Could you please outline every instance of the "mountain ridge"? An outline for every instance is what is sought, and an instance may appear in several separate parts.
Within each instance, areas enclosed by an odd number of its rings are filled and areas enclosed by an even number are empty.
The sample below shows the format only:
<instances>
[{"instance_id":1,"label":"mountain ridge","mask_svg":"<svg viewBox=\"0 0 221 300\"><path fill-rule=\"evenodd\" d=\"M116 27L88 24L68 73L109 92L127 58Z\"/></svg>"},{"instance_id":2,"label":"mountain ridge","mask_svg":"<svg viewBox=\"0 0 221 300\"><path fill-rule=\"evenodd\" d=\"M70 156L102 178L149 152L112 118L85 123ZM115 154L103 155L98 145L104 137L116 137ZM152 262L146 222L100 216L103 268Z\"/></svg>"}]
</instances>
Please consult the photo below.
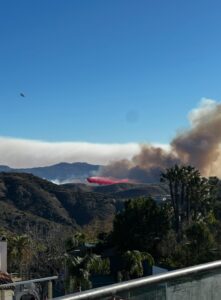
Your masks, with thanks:
<instances>
[{"instance_id":1,"label":"mountain ridge","mask_svg":"<svg viewBox=\"0 0 221 300\"><path fill-rule=\"evenodd\" d=\"M97 173L102 166L100 165L95 165L84 162L66 163L68 162L60 162L60 163L48 166L37 167L29 168L12 168L8 166L4 165L0 165L0 172L21 173L28 173L59 184L77 181L82 182L88 177L92 176Z\"/></svg>"}]
</instances>

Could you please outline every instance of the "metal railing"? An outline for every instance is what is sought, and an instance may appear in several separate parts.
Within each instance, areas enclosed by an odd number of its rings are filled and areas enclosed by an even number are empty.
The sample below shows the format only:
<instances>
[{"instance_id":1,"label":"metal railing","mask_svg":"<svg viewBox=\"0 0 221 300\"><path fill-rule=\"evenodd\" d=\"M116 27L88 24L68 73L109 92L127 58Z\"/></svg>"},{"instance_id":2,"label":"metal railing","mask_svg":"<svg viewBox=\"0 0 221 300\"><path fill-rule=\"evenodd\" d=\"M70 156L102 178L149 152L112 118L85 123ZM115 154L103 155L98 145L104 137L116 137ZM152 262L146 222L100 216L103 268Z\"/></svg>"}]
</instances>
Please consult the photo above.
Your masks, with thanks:
<instances>
[{"instance_id":1,"label":"metal railing","mask_svg":"<svg viewBox=\"0 0 221 300\"><path fill-rule=\"evenodd\" d=\"M58 276L50 276L52 277L48 277L42 278L29 280L21 281L14 282L6 284L1 284L0 287L0 299L5 299L4 293L4 289L10 289L13 287L29 285L35 283L49 282L48 283L48 288L47 286L48 295L48 299L52 299L53 297L53 290L52 281L57 280L58 278Z\"/></svg>"},{"instance_id":2,"label":"metal railing","mask_svg":"<svg viewBox=\"0 0 221 300\"><path fill-rule=\"evenodd\" d=\"M86 291L64 296L57 298L53 298L56 300L75 300L92 299L96 298L98 299L102 299L102 297L114 296L121 292L131 290L131 289L140 288L148 285L161 283L166 282L169 280L175 279L191 275L198 274L202 272L209 271L221 268L221 260L199 265L172 271L158 275L156 275L145 277L111 285L93 289ZM221 295L220 298L221 300Z\"/></svg>"},{"instance_id":3,"label":"metal railing","mask_svg":"<svg viewBox=\"0 0 221 300\"><path fill-rule=\"evenodd\" d=\"M58 278L58 276L51 276L53 277L48 277L36 279L29 280L23 281L19 281L6 284L1 284L0 287L1 288L13 287L21 285L31 284L32 283L36 283L48 281L57 280Z\"/></svg>"}]
</instances>

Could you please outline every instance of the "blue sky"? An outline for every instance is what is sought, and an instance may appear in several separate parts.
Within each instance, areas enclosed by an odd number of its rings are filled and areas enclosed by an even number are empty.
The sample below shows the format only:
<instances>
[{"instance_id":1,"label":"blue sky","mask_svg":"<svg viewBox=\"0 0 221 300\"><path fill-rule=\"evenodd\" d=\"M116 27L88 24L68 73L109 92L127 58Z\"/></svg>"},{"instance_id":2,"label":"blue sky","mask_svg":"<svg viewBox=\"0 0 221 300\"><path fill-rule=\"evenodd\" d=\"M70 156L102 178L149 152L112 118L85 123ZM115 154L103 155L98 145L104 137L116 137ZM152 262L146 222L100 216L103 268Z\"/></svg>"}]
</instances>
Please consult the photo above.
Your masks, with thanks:
<instances>
[{"instance_id":1,"label":"blue sky","mask_svg":"<svg viewBox=\"0 0 221 300\"><path fill-rule=\"evenodd\" d=\"M189 0L184 1L174 0L64 0L40 0L36 1L24 0L0 0L0 105L0 135L26 139L49 141L85 141L93 143L110 143L151 142L168 143L178 130L188 126L187 113L204 97L220 100L221 96L221 41L220 36L221 20L220 15L221 1ZM20 91L26 94L25 99L19 96Z\"/></svg>"}]
</instances>

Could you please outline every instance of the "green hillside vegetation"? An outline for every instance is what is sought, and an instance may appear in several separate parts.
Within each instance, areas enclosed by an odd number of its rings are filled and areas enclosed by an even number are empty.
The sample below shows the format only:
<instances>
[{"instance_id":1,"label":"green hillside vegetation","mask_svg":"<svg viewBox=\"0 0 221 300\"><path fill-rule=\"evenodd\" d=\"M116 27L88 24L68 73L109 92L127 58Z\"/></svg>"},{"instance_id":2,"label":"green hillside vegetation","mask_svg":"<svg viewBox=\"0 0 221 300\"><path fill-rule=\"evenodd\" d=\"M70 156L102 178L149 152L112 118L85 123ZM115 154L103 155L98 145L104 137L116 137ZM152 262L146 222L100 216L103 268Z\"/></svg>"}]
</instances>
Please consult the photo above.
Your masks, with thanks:
<instances>
[{"instance_id":1,"label":"green hillside vegetation","mask_svg":"<svg viewBox=\"0 0 221 300\"><path fill-rule=\"evenodd\" d=\"M115 206L112 199L105 195L89 192L77 191L73 191L61 185L57 185L29 174L11 173L0 173L0 222L1 226L15 232L25 233L27 226L32 229L33 225L48 229L57 225L74 230L99 220L102 224L110 216L114 216L115 210Z\"/></svg>"},{"instance_id":2,"label":"green hillside vegetation","mask_svg":"<svg viewBox=\"0 0 221 300\"><path fill-rule=\"evenodd\" d=\"M107 195L116 199L126 199L135 198L143 196L147 196L156 197L160 195L161 196L168 196L169 192L167 185L160 183L153 184L151 183L144 184L132 183L120 183L116 184L100 186L95 185L95 186L91 185L91 186L84 184L68 184L64 185L64 186L73 191L84 191L93 192L101 194Z\"/></svg>"},{"instance_id":3,"label":"green hillside vegetation","mask_svg":"<svg viewBox=\"0 0 221 300\"><path fill-rule=\"evenodd\" d=\"M20 173L6 173L2 172L0 175L0 226L10 231L20 233L26 233L37 227L40 230L48 230L62 226L68 231L84 230L93 240L100 231L110 231L112 228L113 219L117 211L123 209L124 201L130 198L135 198L138 196L148 196L165 195L169 193L164 184L155 185L151 184L118 184L106 186L97 186L81 184L73 184L57 185L30 174Z\"/></svg>"}]
</instances>

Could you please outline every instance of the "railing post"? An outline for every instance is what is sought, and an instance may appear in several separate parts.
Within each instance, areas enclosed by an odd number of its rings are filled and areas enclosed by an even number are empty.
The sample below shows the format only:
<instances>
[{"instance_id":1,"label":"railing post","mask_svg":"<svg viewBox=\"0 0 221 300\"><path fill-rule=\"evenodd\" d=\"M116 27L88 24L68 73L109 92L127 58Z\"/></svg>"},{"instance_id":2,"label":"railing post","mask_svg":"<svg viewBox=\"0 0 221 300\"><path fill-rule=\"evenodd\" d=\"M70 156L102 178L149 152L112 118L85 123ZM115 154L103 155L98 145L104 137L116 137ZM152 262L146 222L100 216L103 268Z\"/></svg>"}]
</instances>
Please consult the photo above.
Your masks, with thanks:
<instances>
[{"instance_id":1,"label":"railing post","mask_svg":"<svg viewBox=\"0 0 221 300\"><path fill-rule=\"evenodd\" d=\"M0 300L5 300L5 291L4 290L0 290Z\"/></svg>"},{"instance_id":2,"label":"railing post","mask_svg":"<svg viewBox=\"0 0 221 300\"><path fill-rule=\"evenodd\" d=\"M48 281L48 299L52 299L53 298L52 285L52 281Z\"/></svg>"}]
</instances>

